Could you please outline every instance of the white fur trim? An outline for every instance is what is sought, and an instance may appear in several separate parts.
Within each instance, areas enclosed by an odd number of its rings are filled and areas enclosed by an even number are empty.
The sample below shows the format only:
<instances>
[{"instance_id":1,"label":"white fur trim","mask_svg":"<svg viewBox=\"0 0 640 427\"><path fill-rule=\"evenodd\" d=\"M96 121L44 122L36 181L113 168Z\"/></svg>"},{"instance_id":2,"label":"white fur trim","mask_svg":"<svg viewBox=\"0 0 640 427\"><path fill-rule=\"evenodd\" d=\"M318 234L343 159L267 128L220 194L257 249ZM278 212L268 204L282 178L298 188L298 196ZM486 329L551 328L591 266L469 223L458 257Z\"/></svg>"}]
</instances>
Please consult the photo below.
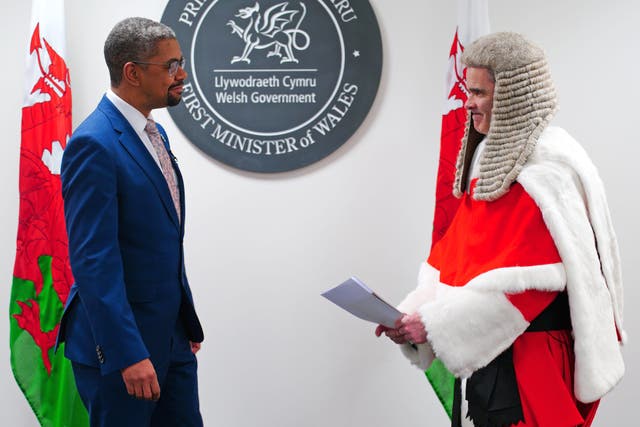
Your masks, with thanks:
<instances>
[{"instance_id":1,"label":"white fur trim","mask_svg":"<svg viewBox=\"0 0 640 427\"><path fill-rule=\"evenodd\" d=\"M502 292L450 286L439 284L437 299L420 307L418 311L428 333L427 337L436 355L455 376L468 377L476 370L485 366L511 345L514 340L525 331L529 324L518 309L513 306Z\"/></svg>"},{"instance_id":2,"label":"white fur trim","mask_svg":"<svg viewBox=\"0 0 640 427\"><path fill-rule=\"evenodd\" d=\"M421 262L418 275L417 286L415 290L409 293L401 303L396 307L399 311L410 314L416 312L419 306L435 298L435 288L434 284L438 282L439 272L426 262ZM427 370L435 358L433 351L429 343L414 345L405 344L400 346L402 352L409 360L414 365L422 370Z\"/></svg>"},{"instance_id":3,"label":"white fur trim","mask_svg":"<svg viewBox=\"0 0 640 427\"><path fill-rule=\"evenodd\" d=\"M504 293L519 293L531 289L551 291L560 291L564 289L566 281L564 269L561 263L535 266L503 268L492 270L475 277L465 287L452 287L439 282L439 271L424 261L420 266L418 277L418 286L397 306L400 311L409 314L419 312L428 333L429 344L414 346L406 345L401 347L403 354L420 369L427 369L433 360L435 353L454 374L465 377L485 365L507 348L528 327L528 323L519 311L505 297Z\"/></svg>"},{"instance_id":4,"label":"white fur trim","mask_svg":"<svg viewBox=\"0 0 640 427\"><path fill-rule=\"evenodd\" d=\"M439 281L439 272L426 262L421 262L419 269L417 284L416 289L409 293L397 307L400 312L411 314L417 311L418 307L426 302L431 301L435 298L436 287L435 286Z\"/></svg>"},{"instance_id":5,"label":"white fur trim","mask_svg":"<svg viewBox=\"0 0 640 427\"><path fill-rule=\"evenodd\" d=\"M566 282L566 275L562 263L549 264L521 267L508 267L491 270L475 277L464 286L467 288L488 291L499 291L507 293L520 293L532 289L547 291L560 291L564 290Z\"/></svg>"},{"instance_id":6,"label":"white fur trim","mask_svg":"<svg viewBox=\"0 0 640 427\"><path fill-rule=\"evenodd\" d=\"M427 341L427 343L415 345L406 344L400 345L401 350L404 355L409 359L409 361L419 369L425 371L429 368L435 357L433 350L430 344Z\"/></svg>"},{"instance_id":7,"label":"white fur trim","mask_svg":"<svg viewBox=\"0 0 640 427\"><path fill-rule=\"evenodd\" d=\"M561 291L565 289L566 275L562 263L531 266L508 267L491 270L475 277L466 284L465 288L475 288L486 291L498 291L506 293L519 293L532 289L547 291ZM409 293L396 308L403 313L414 313L422 305L435 299L438 286L440 284L439 271L426 262L420 263L416 289Z\"/></svg>"},{"instance_id":8,"label":"white fur trim","mask_svg":"<svg viewBox=\"0 0 640 427\"><path fill-rule=\"evenodd\" d=\"M580 145L562 129L549 127L541 136L534 153L517 179L540 208L544 220L553 238L562 259L567 277L567 285L575 343L575 377L574 390L577 398L583 402L595 401L611 390L619 381L624 373L624 365L616 332L617 327L621 337L625 338L622 322L622 299L623 295L618 248L602 184L596 169Z\"/></svg>"}]
</instances>

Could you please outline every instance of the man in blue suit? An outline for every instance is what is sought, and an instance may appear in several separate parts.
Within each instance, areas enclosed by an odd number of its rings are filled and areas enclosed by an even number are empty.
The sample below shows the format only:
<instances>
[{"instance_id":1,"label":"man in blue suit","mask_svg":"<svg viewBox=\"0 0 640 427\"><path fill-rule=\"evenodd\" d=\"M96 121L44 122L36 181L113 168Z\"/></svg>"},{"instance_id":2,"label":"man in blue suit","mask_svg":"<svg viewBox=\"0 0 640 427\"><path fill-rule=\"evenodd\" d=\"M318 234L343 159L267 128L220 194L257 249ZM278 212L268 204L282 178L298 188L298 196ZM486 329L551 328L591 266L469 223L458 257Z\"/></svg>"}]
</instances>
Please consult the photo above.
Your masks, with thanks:
<instances>
[{"instance_id":1,"label":"man in blue suit","mask_svg":"<svg viewBox=\"0 0 640 427\"><path fill-rule=\"evenodd\" d=\"M93 113L78 127L67 145L63 158L61 176L71 265L75 281L70 293L60 329L59 342L65 341L65 356L71 360L78 390L89 413L92 426L202 426L198 397L195 353L199 350L203 332L194 308L191 291L185 274L183 243L185 211L183 181L164 130L154 123L150 114L153 109L176 105L180 102L185 78L184 58L174 32L163 24L143 18L128 18L116 25L105 41L104 52L112 85Z\"/></svg>"}]
</instances>

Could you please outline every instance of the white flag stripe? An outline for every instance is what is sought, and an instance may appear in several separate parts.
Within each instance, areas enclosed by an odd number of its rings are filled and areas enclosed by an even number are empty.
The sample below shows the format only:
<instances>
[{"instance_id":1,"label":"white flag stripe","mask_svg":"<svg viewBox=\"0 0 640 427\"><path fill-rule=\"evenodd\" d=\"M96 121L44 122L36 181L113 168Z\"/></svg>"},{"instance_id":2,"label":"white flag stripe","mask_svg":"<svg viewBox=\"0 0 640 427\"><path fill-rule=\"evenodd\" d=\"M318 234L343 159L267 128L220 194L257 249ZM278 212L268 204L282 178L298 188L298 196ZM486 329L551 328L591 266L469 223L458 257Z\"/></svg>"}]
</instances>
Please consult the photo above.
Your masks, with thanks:
<instances>
[{"instance_id":1,"label":"white flag stripe","mask_svg":"<svg viewBox=\"0 0 640 427\"><path fill-rule=\"evenodd\" d=\"M42 46L42 50L47 51L42 41L43 37L55 50L61 57L66 57L65 29L64 8L64 0L32 0L32 8L31 21L28 35L32 35L38 24ZM30 93L34 85L42 76L40 65L46 70L50 64L49 55L41 53L40 58L41 63L38 62L37 52L32 52L28 49L26 59L24 89L24 97L23 106L27 106L32 105L36 102L46 102L47 98L37 94ZM31 40L29 38L29 48L31 44Z\"/></svg>"},{"instance_id":2,"label":"white flag stripe","mask_svg":"<svg viewBox=\"0 0 640 427\"><path fill-rule=\"evenodd\" d=\"M458 35L463 46L466 46L482 35L488 34L490 30L489 21L488 4L488 0L458 0Z\"/></svg>"}]
</instances>

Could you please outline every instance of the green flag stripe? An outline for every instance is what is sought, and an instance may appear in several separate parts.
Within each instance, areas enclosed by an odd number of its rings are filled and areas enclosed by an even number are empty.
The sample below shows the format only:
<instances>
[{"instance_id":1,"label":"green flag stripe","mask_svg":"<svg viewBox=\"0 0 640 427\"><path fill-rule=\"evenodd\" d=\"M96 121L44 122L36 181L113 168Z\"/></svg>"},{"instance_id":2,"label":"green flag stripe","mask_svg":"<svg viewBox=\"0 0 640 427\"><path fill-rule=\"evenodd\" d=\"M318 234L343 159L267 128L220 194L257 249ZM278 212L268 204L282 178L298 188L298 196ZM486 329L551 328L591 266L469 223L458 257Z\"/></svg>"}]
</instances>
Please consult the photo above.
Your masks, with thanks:
<instances>
[{"instance_id":1,"label":"green flag stripe","mask_svg":"<svg viewBox=\"0 0 640 427\"><path fill-rule=\"evenodd\" d=\"M431 385L450 419L452 416L453 403L454 393L454 387L455 377L449 372L445 366L439 359L435 359L433 363L425 373Z\"/></svg>"},{"instance_id":2,"label":"green flag stripe","mask_svg":"<svg viewBox=\"0 0 640 427\"><path fill-rule=\"evenodd\" d=\"M41 327L44 333L53 330L59 321L63 307L51 284L51 256L41 256L38 261L44 285L40 295L36 295L34 282L13 277L10 310L10 332L11 364L14 376L42 427L77 427L88 426L88 416L76 389L70 362L64 358L64 347L60 347L56 354L52 347L47 353L52 367L50 376L45 368L41 350L28 332L20 327L15 316L23 313L18 301L31 305L30 301L34 301L40 305L41 311L54 312L56 316L49 316Z\"/></svg>"}]
</instances>

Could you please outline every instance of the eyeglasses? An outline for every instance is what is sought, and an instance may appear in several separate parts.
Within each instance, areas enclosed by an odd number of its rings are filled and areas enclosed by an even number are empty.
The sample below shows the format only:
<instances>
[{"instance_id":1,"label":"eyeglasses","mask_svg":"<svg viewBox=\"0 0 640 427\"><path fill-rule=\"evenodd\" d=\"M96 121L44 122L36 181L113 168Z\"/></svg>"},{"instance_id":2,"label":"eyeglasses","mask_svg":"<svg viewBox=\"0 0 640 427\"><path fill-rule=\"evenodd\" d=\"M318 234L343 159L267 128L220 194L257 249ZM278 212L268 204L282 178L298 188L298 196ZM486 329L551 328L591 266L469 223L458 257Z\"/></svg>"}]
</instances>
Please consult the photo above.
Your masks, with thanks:
<instances>
[{"instance_id":1,"label":"eyeglasses","mask_svg":"<svg viewBox=\"0 0 640 427\"><path fill-rule=\"evenodd\" d=\"M174 59L166 63L151 62L135 61L130 61L136 64L143 65L156 65L165 67L168 71L170 77L175 76L179 68L183 68L184 70L185 64L185 59L183 56L180 60Z\"/></svg>"}]
</instances>

